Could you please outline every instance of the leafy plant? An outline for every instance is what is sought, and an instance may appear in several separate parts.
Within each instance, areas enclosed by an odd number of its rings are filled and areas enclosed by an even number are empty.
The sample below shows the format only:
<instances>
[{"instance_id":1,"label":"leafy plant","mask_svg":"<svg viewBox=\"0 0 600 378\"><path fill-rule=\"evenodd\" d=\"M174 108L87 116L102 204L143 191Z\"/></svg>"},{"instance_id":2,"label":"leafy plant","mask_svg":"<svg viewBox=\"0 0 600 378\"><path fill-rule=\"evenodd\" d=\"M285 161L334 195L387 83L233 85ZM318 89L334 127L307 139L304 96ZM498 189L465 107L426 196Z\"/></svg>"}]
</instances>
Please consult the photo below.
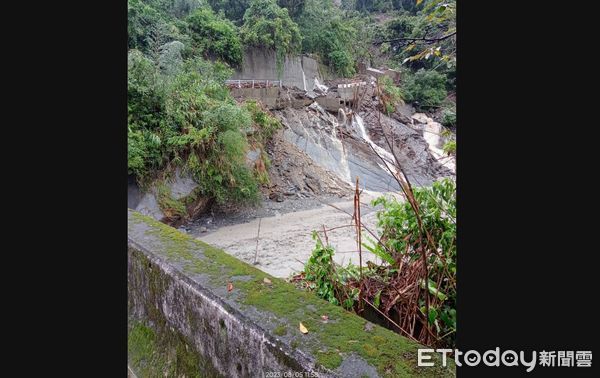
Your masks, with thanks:
<instances>
[{"instance_id":1,"label":"leafy plant","mask_svg":"<svg viewBox=\"0 0 600 378\"><path fill-rule=\"evenodd\" d=\"M444 153L448 155L455 155L456 153L456 141L454 140L450 140L444 144L443 149Z\"/></svg>"},{"instance_id":2,"label":"leafy plant","mask_svg":"<svg viewBox=\"0 0 600 378\"><path fill-rule=\"evenodd\" d=\"M197 50L205 52L234 66L238 66L242 61L242 48L240 39L236 26L230 21L214 13L211 8L207 7L198 8L188 16L187 21L194 45Z\"/></svg>"},{"instance_id":3,"label":"leafy plant","mask_svg":"<svg viewBox=\"0 0 600 378\"><path fill-rule=\"evenodd\" d=\"M199 185L202 195L213 198L218 202L254 202L258 200L258 180L253 171L245 163L245 153L248 148L247 133L253 126L252 114L244 107L237 106L224 84L224 80L232 72L219 63L211 63L198 58L185 61L180 70L174 75L164 76L154 62L139 51L131 51L128 60L128 169L142 182L153 179L160 171L179 165L193 177ZM158 193L161 202L176 215L185 209L169 200L169 195Z\"/></svg>"},{"instance_id":4,"label":"leafy plant","mask_svg":"<svg viewBox=\"0 0 600 378\"><path fill-rule=\"evenodd\" d=\"M361 311L361 303L368 303L389 319L399 319L404 326L395 326L397 331L405 333L402 329L413 329L412 333L406 335L429 345L453 346L455 341L456 321L456 219L455 185L452 180L446 179L435 183L429 188L416 188L413 193L414 201L399 201L392 197L381 197L373 201L372 206L382 206L377 213L377 223L380 233L380 240L367 237L363 247L384 260L380 266L371 262L361 268L351 264L345 267L337 265L333 262L334 249L323 244L317 233L313 232L316 246L304 270L304 281L321 297L346 308ZM425 270L423 248L436 252L427 253ZM431 327L432 339L426 327ZM417 212L410 203L417 204ZM424 292L428 292L429 298L425 297ZM423 229L427 236L423 238Z\"/></svg>"},{"instance_id":5,"label":"leafy plant","mask_svg":"<svg viewBox=\"0 0 600 378\"><path fill-rule=\"evenodd\" d=\"M442 112L442 123L444 126L451 127L455 127L456 125L456 110L455 108L451 109L445 108Z\"/></svg>"},{"instance_id":6,"label":"leafy plant","mask_svg":"<svg viewBox=\"0 0 600 378\"><path fill-rule=\"evenodd\" d=\"M241 35L244 45L261 47L274 50L276 54L277 67L280 75L283 69L283 64L286 54L295 53L300 51L302 38L297 25L290 17L287 10L278 6L275 0L251 0L250 5L244 15L244 23L241 29Z\"/></svg>"},{"instance_id":7,"label":"leafy plant","mask_svg":"<svg viewBox=\"0 0 600 378\"><path fill-rule=\"evenodd\" d=\"M406 258L406 264L418 264L422 257L421 249L426 242L429 248L437 252L428 255L428 275L427 286L423 280L419 281L420 286L430 293L429 313L422 311L434 326L437 334L447 344L453 343L456 326L456 313L455 309L456 295L456 189L454 181L447 179L433 183L432 188L418 188L414 189L414 195L419 208L419 218L416 214L409 201L401 202L392 198L381 197L373 201L373 206L382 205L384 210L377 213L378 226L381 230L381 241L386 250L394 251L396 262ZM427 230L427 240L423 240L421 229Z\"/></svg>"},{"instance_id":8,"label":"leafy plant","mask_svg":"<svg viewBox=\"0 0 600 378\"><path fill-rule=\"evenodd\" d=\"M420 69L419 71L407 77L402 86L402 91L404 95L404 99L409 102L416 104L419 109L428 108L438 106L443 102L447 95L446 86L446 80L445 76L435 71Z\"/></svg>"},{"instance_id":9,"label":"leafy plant","mask_svg":"<svg viewBox=\"0 0 600 378\"><path fill-rule=\"evenodd\" d=\"M222 12L226 18L235 22L237 26L240 24L247 9L250 3L250 0L208 0L208 2L212 8L216 12Z\"/></svg>"},{"instance_id":10,"label":"leafy plant","mask_svg":"<svg viewBox=\"0 0 600 378\"><path fill-rule=\"evenodd\" d=\"M378 81L381 97L380 101L387 114L392 113L395 111L397 105L404 104L402 92L400 88L394 84L393 80L387 76L383 76L378 79Z\"/></svg>"},{"instance_id":11,"label":"leafy plant","mask_svg":"<svg viewBox=\"0 0 600 378\"><path fill-rule=\"evenodd\" d=\"M333 259L334 249L330 246L324 246L321 241L316 232L313 231L312 238L317 242L308 261L305 265L304 271L306 280L311 282L311 286L319 297L323 298L334 304L340 304L335 293L335 284L337 281Z\"/></svg>"},{"instance_id":12,"label":"leafy plant","mask_svg":"<svg viewBox=\"0 0 600 378\"><path fill-rule=\"evenodd\" d=\"M259 135L259 142L266 143L281 126L281 122L276 118L265 108L260 105L260 103L254 100L247 100L244 104L245 109L249 112L255 126Z\"/></svg>"},{"instance_id":13,"label":"leafy plant","mask_svg":"<svg viewBox=\"0 0 600 378\"><path fill-rule=\"evenodd\" d=\"M340 76L349 77L355 73L355 62L361 57L367 55L366 48L369 44L364 19L345 14L330 1L307 0L304 11L298 20L302 36L302 48L304 52L315 54L321 58L323 63L327 65Z\"/></svg>"}]
</instances>

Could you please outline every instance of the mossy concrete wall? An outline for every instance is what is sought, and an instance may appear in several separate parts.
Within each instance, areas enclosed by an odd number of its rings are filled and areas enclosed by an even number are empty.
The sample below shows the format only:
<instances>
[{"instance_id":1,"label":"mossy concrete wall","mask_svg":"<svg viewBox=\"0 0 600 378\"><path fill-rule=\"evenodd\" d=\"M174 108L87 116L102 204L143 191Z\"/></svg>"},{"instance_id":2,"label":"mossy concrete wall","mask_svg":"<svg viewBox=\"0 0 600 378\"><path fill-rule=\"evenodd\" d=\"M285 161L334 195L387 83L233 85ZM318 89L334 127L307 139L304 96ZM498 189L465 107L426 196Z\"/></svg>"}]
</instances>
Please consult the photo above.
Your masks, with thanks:
<instances>
[{"instance_id":1,"label":"mossy concrete wall","mask_svg":"<svg viewBox=\"0 0 600 378\"><path fill-rule=\"evenodd\" d=\"M269 275L227 254L133 210L128 210L128 271L129 365L139 377L149 376L256 377L275 371L278 376L348 377L455 376L454 368L442 368L440 361L432 368L416 367L418 344L381 327L370 324L362 318L318 298L312 293L296 289L293 285ZM299 321L310 330L307 334L300 333ZM321 315L328 315L328 321L322 321Z\"/></svg>"},{"instance_id":2,"label":"mossy concrete wall","mask_svg":"<svg viewBox=\"0 0 600 378\"><path fill-rule=\"evenodd\" d=\"M268 80L282 80L284 86L292 87L296 87L302 90L312 91L315 77L322 83L323 81L317 61L307 56L298 56L294 55L286 56L283 63L282 71L280 76L277 66L275 52L271 50L259 48L247 48L244 53L242 67L236 71L231 79Z\"/></svg>"}]
</instances>

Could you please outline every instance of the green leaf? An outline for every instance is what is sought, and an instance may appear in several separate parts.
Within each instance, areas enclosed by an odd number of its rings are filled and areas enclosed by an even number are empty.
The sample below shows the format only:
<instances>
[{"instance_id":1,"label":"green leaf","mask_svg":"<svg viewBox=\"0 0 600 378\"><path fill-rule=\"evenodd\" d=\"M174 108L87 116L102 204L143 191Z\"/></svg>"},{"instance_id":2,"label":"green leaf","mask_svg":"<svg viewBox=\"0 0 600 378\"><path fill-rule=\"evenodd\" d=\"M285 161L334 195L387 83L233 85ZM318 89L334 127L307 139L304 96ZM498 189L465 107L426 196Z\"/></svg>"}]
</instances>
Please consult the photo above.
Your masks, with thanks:
<instances>
[{"instance_id":1,"label":"green leaf","mask_svg":"<svg viewBox=\"0 0 600 378\"><path fill-rule=\"evenodd\" d=\"M433 295L437 296L439 299L443 301L447 299L447 296L436 288L436 286L434 282L430 280L428 280L429 282L428 288L430 293Z\"/></svg>"},{"instance_id":2,"label":"green leaf","mask_svg":"<svg viewBox=\"0 0 600 378\"><path fill-rule=\"evenodd\" d=\"M434 308L430 308L428 317L429 323L433 323L436 319L438 314L436 309Z\"/></svg>"},{"instance_id":3,"label":"green leaf","mask_svg":"<svg viewBox=\"0 0 600 378\"><path fill-rule=\"evenodd\" d=\"M379 308L380 304L380 300L381 292L383 291L379 290L376 294L374 299L374 303L373 303L376 308Z\"/></svg>"}]
</instances>

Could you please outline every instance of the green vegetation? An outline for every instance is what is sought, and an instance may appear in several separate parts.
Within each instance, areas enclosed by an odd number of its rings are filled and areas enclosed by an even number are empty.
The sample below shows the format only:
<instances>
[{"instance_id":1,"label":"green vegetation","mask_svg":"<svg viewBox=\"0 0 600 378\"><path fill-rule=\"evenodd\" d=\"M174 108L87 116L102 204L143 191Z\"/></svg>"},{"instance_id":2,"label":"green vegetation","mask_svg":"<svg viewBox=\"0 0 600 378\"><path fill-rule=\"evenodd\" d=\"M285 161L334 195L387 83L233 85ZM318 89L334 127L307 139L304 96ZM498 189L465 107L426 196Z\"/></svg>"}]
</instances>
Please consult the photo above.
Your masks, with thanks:
<instances>
[{"instance_id":1,"label":"green vegetation","mask_svg":"<svg viewBox=\"0 0 600 378\"><path fill-rule=\"evenodd\" d=\"M222 82L231 72L222 65L209 63L199 58L184 61L175 75L162 75L155 63L138 51L130 51L128 66L128 102L129 114L128 131L129 135L128 168L141 181L152 176L156 172L169 167L180 166L189 171L201 186L202 194L216 198L220 203L226 200L239 201L257 199L257 183L251 172L245 165L246 131L252 127L252 121L248 112L237 106Z\"/></svg>"},{"instance_id":2,"label":"green vegetation","mask_svg":"<svg viewBox=\"0 0 600 378\"><path fill-rule=\"evenodd\" d=\"M378 84L380 92L380 101L386 113L389 114L395 112L396 106L404 103L403 95L402 91L399 87L395 85L391 78L387 76L383 76L378 79Z\"/></svg>"},{"instance_id":3,"label":"green vegetation","mask_svg":"<svg viewBox=\"0 0 600 378\"><path fill-rule=\"evenodd\" d=\"M256 128L260 136L259 140L251 139L253 143L265 143L279 124L275 119L255 104L240 107L233 100L223 82L230 74L230 70L220 63L213 64L198 58L182 61L176 73L168 75L163 74L155 62L137 50L131 50L128 59L128 164L129 172L137 177L140 182L153 179L157 172L178 166L190 173L200 186L200 194L214 198L221 203L227 201L237 202L254 201L258 200L258 181L252 170L246 166L245 157L249 142L247 134ZM178 212L185 210L172 201L165 206ZM169 196L160 194L165 202L169 201Z\"/></svg>"},{"instance_id":4,"label":"green vegetation","mask_svg":"<svg viewBox=\"0 0 600 378\"><path fill-rule=\"evenodd\" d=\"M450 155L455 155L456 153L456 142L455 140L451 140L451 141L446 142L443 147L443 150L445 154Z\"/></svg>"},{"instance_id":5,"label":"green vegetation","mask_svg":"<svg viewBox=\"0 0 600 378\"><path fill-rule=\"evenodd\" d=\"M443 102L448 94L456 91L456 39L456 4L455 0L444 1L440 0L418 1L356 1L362 4L364 11L375 9L386 4L383 8L392 8L388 11L386 19L375 26L372 39L373 44L372 59L390 67L403 68L402 86L405 101L413 103L417 101L419 110L432 110Z\"/></svg>"},{"instance_id":6,"label":"green vegetation","mask_svg":"<svg viewBox=\"0 0 600 378\"><path fill-rule=\"evenodd\" d=\"M188 16L187 20L192 38L193 42L192 44L194 49L200 52L206 51L210 55L230 64L234 66L240 65L242 61L242 47L239 35L236 27L232 22L222 17L215 14L210 7L204 7L196 10Z\"/></svg>"},{"instance_id":7,"label":"green vegetation","mask_svg":"<svg viewBox=\"0 0 600 378\"><path fill-rule=\"evenodd\" d=\"M429 70L420 69L415 73L407 77L403 83L402 88L405 100L416 104L419 109L423 108L427 110L430 108L439 106L443 102L447 95L445 84L446 84L446 78L438 72Z\"/></svg>"},{"instance_id":8,"label":"green vegetation","mask_svg":"<svg viewBox=\"0 0 600 378\"><path fill-rule=\"evenodd\" d=\"M456 326L456 217L455 184L452 180L447 179L434 183L431 188L414 189L414 199L420 209L416 213L409 201L399 201L393 198L381 197L373 201L373 206L381 205L382 209L377 214L380 239L376 241L367 236L362 246L383 260L381 266L371 262L361 270L352 264L344 267L333 263L334 248L324 244L315 232L312 237L316 240L316 246L304 269L304 287L314 291L316 295L330 302L361 313L366 301L390 318L403 319L409 323L415 319L418 325L411 334L406 334L395 325L389 324L393 329L428 345L454 347ZM427 284L418 272L422 272L423 256L422 247L435 251L427 257L428 275ZM429 327L435 338L430 338L425 327ZM369 348L367 354L376 353ZM428 295L420 294L427 289ZM423 232L427 235L424 241ZM402 298L398 293L403 292Z\"/></svg>"},{"instance_id":9,"label":"green vegetation","mask_svg":"<svg viewBox=\"0 0 600 378\"><path fill-rule=\"evenodd\" d=\"M287 10L278 6L275 0L251 0L250 5L244 15L244 23L241 29L241 38L245 45L275 50L279 73L281 74L285 57L287 54L296 53L300 51L302 37L296 23L291 20Z\"/></svg>"},{"instance_id":10,"label":"green vegetation","mask_svg":"<svg viewBox=\"0 0 600 378\"><path fill-rule=\"evenodd\" d=\"M281 126L280 121L270 114L271 113L258 102L250 99L245 102L244 105L245 109L249 112L252 120L256 126L258 134L258 141L265 144Z\"/></svg>"},{"instance_id":11,"label":"green vegetation","mask_svg":"<svg viewBox=\"0 0 600 378\"><path fill-rule=\"evenodd\" d=\"M249 7L250 0L208 0L208 2L214 11L224 14L227 18L233 21L236 25L240 26L247 8Z\"/></svg>"},{"instance_id":12,"label":"green vegetation","mask_svg":"<svg viewBox=\"0 0 600 378\"><path fill-rule=\"evenodd\" d=\"M419 247L425 243L436 243L428 248L434 248L437 253L430 254L428 258L429 271L427 288L431 296L428 316L429 322L434 325L434 332L446 343L453 346L456 326L456 189L454 181L446 179L434 183L431 188L423 188L415 189L414 194L416 201L419 205L419 220L408 201L400 202L394 199L381 197L373 201L373 206L382 205L384 210L377 214L378 226L381 230L381 236L382 244L371 245L374 250L391 252L393 258L397 261L399 256L406 256L413 262L419 261L422 257ZM422 241L420 228L427 230L429 240ZM423 300L420 310L425 313ZM425 288L425 282L420 282L421 287Z\"/></svg>"},{"instance_id":13,"label":"green vegetation","mask_svg":"<svg viewBox=\"0 0 600 378\"><path fill-rule=\"evenodd\" d=\"M313 237L316 241L316 245L308 261L305 265L304 271L306 280L310 282L310 286L318 296L336 305L340 303L336 297L335 292L335 284L337 280L334 276L335 275L334 264L332 258L334 251L333 247L329 246L323 246L321 240L317 238L317 233L313 231Z\"/></svg>"},{"instance_id":14,"label":"green vegetation","mask_svg":"<svg viewBox=\"0 0 600 378\"><path fill-rule=\"evenodd\" d=\"M139 232L153 237L156 243L156 249L167 262L177 262L182 264L184 272L191 275L200 274L207 278L210 285L222 287L228 282L235 281L234 290L229 294L233 300L243 306L252 306L259 311L272 314L278 319L286 322L286 332L291 338L290 345L314 353L318 363L332 369L337 368L342 361L342 357L354 352L376 367L381 376L390 377L424 374L434 376L443 376L452 375L453 367L442 368L438 360L435 370L416 367L416 350L420 345L377 325L366 333L365 328L367 321L339 307L318 299L312 293L297 289L292 285L281 279L273 277L234 257L148 217L131 211L130 228L132 234ZM310 337L301 334L297 327L300 321L308 328ZM274 331L283 332L278 323L272 326ZM329 322L322 322L321 317L325 313L329 318ZM273 283L267 286L263 280L266 276ZM237 276L244 276L245 280L231 280Z\"/></svg>"},{"instance_id":15,"label":"green vegetation","mask_svg":"<svg viewBox=\"0 0 600 378\"><path fill-rule=\"evenodd\" d=\"M287 328L285 325L281 324L282 325L277 326L273 331L274 334L278 336L283 336L287 334Z\"/></svg>"},{"instance_id":16,"label":"green vegetation","mask_svg":"<svg viewBox=\"0 0 600 378\"><path fill-rule=\"evenodd\" d=\"M455 106L448 108L444 108L442 112L442 124L447 127L456 127L456 110Z\"/></svg>"},{"instance_id":17,"label":"green vegetation","mask_svg":"<svg viewBox=\"0 0 600 378\"><path fill-rule=\"evenodd\" d=\"M303 51L315 54L336 73L345 77L351 77L355 72L355 63L359 56L368 45L368 41L364 40L361 32L364 28L364 21L358 17L348 15L334 5L332 1L314 0L307 0L304 11L299 18L299 24L303 38Z\"/></svg>"},{"instance_id":18,"label":"green vegetation","mask_svg":"<svg viewBox=\"0 0 600 378\"><path fill-rule=\"evenodd\" d=\"M195 352L185 344L179 336L170 336L158 334L153 329L138 321L130 321L128 335L128 361L139 376L167 376L172 377L176 376L197 377L201 377L199 368L205 365L199 358L199 354Z\"/></svg>"}]
</instances>

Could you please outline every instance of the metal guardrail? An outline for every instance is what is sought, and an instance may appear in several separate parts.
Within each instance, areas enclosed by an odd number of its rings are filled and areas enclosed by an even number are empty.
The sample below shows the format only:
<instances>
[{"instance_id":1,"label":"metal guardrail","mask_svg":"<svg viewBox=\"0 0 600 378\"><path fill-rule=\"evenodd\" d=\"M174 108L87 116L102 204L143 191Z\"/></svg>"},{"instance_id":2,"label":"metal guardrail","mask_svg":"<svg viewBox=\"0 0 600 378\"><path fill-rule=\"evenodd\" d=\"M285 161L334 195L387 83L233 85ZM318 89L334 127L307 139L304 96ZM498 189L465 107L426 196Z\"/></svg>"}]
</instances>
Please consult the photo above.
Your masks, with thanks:
<instances>
[{"instance_id":1,"label":"metal guardrail","mask_svg":"<svg viewBox=\"0 0 600 378\"><path fill-rule=\"evenodd\" d=\"M253 79L252 80L248 79L240 79L238 80L226 80L225 83L227 85L236 85L238 88L247 87L249 83L251 88L259 87L282 87L282 81L280 80Z\"/></svg>"}]
</instances>

